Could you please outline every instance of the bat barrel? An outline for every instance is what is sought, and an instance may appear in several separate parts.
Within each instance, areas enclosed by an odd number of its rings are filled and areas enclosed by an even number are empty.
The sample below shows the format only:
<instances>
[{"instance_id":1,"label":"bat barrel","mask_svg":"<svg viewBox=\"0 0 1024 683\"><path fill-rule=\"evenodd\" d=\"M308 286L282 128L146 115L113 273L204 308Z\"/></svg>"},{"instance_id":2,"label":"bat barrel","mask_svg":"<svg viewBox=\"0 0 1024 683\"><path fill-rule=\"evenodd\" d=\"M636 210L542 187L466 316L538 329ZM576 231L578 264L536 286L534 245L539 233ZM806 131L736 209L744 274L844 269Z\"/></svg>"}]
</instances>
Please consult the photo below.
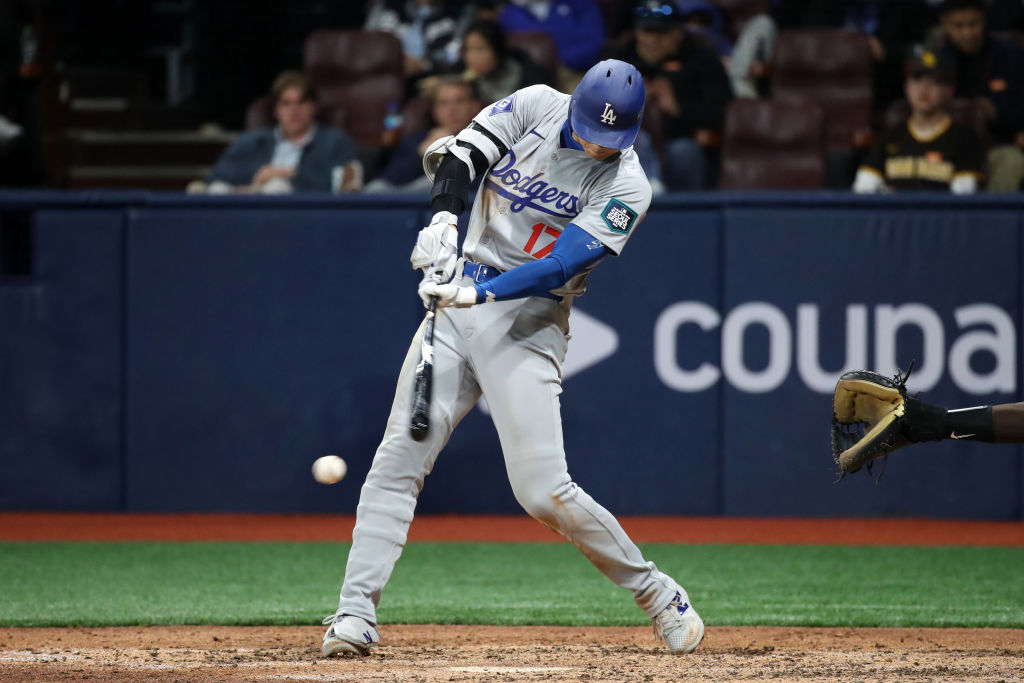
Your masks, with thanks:
<instances>
[{"instance_id":1,"label":"bat barrel","mask_svg":"<svg viewBox=\"0 0 1024 683\"><path fill-rule=\"evenodd\" d=\"M413 408L410 423L410 436L417 441L422 441L426 436L430 427L429 413L430 409L432 377L432 354L433 332L437 299L433 298L428 309L421 348L421 360L415 375Z\"/></svg>"}]
</instances>

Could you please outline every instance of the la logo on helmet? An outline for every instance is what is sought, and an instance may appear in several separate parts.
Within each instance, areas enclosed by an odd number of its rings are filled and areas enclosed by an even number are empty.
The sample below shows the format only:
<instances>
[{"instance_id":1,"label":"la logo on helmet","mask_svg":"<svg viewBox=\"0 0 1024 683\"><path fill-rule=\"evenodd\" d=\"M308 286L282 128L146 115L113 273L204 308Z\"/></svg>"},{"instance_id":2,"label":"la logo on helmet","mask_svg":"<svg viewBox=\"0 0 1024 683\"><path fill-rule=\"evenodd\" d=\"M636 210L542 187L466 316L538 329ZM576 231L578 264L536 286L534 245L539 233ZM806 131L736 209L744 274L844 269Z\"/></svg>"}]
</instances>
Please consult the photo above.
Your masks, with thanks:
<instances>
[{"instance_id":1,"label":"la logo on helmet","mask_svg":"<svg viewBox=\"0 0 1024 683\"><path fill-rule=\"evenodd\" d=\"M613 125L616 119L616 116L610 104L606 102L604 111L600 119L601 122L609 125Z\"/></svg>"}]
</instances>

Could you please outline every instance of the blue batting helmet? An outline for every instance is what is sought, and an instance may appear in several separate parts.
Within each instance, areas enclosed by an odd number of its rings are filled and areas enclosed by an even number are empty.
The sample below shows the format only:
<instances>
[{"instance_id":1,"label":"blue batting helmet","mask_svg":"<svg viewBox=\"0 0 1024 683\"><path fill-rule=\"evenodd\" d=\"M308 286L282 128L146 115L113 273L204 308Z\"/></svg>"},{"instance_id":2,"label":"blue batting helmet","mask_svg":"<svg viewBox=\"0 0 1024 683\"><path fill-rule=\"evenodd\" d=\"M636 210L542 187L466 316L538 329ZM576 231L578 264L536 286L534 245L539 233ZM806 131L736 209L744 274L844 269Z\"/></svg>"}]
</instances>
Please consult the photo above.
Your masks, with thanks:
<instances>
[{"instance_id":1,"label":"blue batting helmet","mask_svg":"<svg viewBox=\"0 0 1024 683\"><path fill-rule=\"evenodd\" d=\"M587 142L609 148L625 149L634 143L641 125L646 94L642 76L634 66L624 61L609 59L596 64L588 70L572 94L569 107L569 118L571 129Z\"/></svg>"}]
</instances>

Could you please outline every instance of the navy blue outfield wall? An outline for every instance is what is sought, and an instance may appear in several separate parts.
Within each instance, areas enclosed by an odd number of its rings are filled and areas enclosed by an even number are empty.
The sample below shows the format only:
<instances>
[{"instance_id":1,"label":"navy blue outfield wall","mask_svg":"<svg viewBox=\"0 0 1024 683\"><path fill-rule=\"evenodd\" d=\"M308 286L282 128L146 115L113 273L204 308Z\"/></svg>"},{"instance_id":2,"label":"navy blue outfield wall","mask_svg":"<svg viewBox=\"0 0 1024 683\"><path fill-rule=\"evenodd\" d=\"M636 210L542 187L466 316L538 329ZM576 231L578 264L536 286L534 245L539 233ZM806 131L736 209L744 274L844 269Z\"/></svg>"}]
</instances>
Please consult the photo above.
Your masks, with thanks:
<instances>
[{"instance_id":1,"label":"navy blue outfield wall","mask_svg":"<svg viewBox=\"0 0 1024 683\"><path fill-rule=\"evenodd\" d=\"M836 483L828 436L831 388L843 369L869 367L888 374L917 360L911 389L938 403L960 406L1021 400L1023 216L1018 197L857 197L846 194L712 194L660 197L620 258L601 264L575 311L562 400L568 462L576 481L618 514L880 516L1023 519L1024 473L1020 447L951 442L914 447L891 458L880 485L864 474ZM343 198L231 198L131 193L0 193L0 228L31 226L30 266L0 278L0 509L183 511L352 512L388 413L398 368L422 313L407 255L426 214L423 199L388 196ZM506 480L500 447L484 406L473 408L426 482L418 510L427 513L518 513ZM331 452L347 458L351 474L336 486L317 485L309 474L313 459Z\"/></svg>"}]
</instances>

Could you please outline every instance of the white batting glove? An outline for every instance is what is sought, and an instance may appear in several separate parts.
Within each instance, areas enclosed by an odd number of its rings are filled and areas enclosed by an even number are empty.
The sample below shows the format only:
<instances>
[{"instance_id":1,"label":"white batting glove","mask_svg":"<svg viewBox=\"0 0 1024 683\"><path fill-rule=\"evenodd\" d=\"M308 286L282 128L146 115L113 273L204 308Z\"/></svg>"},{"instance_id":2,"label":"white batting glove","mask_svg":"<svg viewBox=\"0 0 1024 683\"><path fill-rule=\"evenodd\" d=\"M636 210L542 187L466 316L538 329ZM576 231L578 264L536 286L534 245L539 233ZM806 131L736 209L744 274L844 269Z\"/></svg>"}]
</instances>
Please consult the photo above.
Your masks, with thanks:
<instances>
[{"instance_id":1,"label":"white batting glove","mask_svg":"<svg viewBox=\"0 0 1024 683\"><path fill-rule=\"evenodd\" d=\"M431 224L421 230L410 256L410 261L414 269L422 269L427 277L433 275L438 282L449 282L454 274L458 256L457 217L451 212L439 212L433 215Z\"/></svg>"},{"instance_id":2,"label":"white batting glove","mask_svg":"<svg viewBox=\"0 0 1024 683\"><path fill-rule=\"evenodd\" d=\"M473 287L464 287L453 284L441 284L428 279L421 283L418 292L425 306L429 306L430 299L436 296L438 308L454 306L458 308L465 308L477 304L477 290Z\"/></svg>"}]
</instances>

